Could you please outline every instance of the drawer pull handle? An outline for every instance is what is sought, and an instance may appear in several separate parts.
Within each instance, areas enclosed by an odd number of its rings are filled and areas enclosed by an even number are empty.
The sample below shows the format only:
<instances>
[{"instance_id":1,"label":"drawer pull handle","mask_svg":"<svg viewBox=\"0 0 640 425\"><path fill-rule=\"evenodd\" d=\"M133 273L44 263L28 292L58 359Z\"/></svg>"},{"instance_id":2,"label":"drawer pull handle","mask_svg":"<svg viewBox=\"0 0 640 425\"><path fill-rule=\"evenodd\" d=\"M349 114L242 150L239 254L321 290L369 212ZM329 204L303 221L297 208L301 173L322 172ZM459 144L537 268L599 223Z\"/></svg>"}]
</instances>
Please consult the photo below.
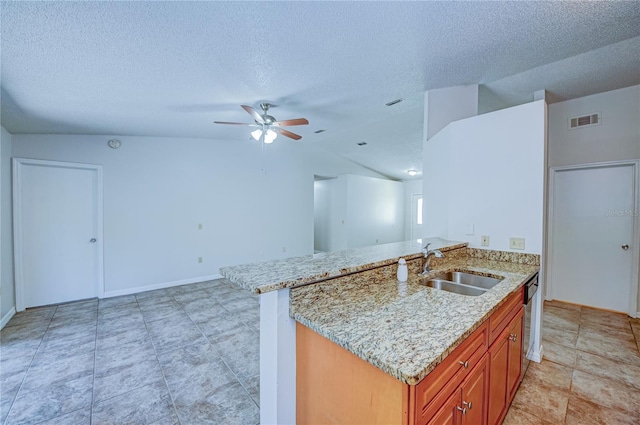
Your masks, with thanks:
<instances>
[{"instance_id":1,"label":"drawer pull handle","mask_svg":"<svg viewBox=\"0 0 640 425\"><path fill-rule=\"evenodd\" d=\"M467 407L470 411L472 408L472 402L467 402L463 401L463 406L467 406Z\"/></svg>"},{"instance_id":2,"label":"drawer pull handle","mask_svg":"<svg viewBox=\"0 0 640 425\"><path fill-rule=\"evenodd\" d=\"M462 408L458 406L455 406L458 408L456 409L462 412L462 415L466 415L467 408L466 410L466 408Z\"/></svg>"},{"instance_id":3,"label":"drawer pull handle","mask_svg":"<svg viewBox=\"0 0 640 425\"><path fill-rule=\"evenodd\" d=\"M469 364L469 362L467 361L459 361L459 364L463 366L465 367L463 368L468 368Z\"/></svg>"},{"instance_id":4,"label":"drawer pull handle","mask_svg":"<svg viewBox=\"0 0 640 425\"><path fill-rule=\"evenodd\" d=\"M517 339L517 334L510 334L509 339L510 341L514 341L514 343Z\"/></svg>"}]
</instances>

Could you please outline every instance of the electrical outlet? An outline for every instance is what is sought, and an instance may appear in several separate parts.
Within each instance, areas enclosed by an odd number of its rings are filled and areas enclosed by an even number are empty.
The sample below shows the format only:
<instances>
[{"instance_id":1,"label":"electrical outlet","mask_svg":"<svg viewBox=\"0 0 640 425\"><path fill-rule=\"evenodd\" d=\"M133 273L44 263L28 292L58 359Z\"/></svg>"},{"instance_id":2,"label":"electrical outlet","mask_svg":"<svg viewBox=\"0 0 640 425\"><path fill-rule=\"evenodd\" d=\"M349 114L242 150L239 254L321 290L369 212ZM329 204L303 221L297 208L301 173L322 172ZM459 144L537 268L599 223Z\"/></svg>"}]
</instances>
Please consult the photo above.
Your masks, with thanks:
<instances>
[{"instance_id":1,"label":"electrical outlet","mask_svg":"<svg viewBox=\"0 0 640 425\"><path fill-rule=\"evenodd\" d=\"M202 263L203 262L203 258L204 257L200 256L198 258L198 263Z\"/></svg>"},{"instance_id":2,"label":"electrical outlet","mask_svg":"<svg viewBox=\"0 0 640 425\"><path fill-rule=\"evenodd\" d=\"M203 228L203 227L202 223L199 223L198 226L198 230L202 230Z\"/></svg>"},{"instance_id":3,"label":"electrical outlet","mask_svg":"<svg viewBox=\"0 0 640 425\"><path fill-rule=\"evenodd\" d=\"M489 246L490 242L490 237L487 235L482 235L481 238L481 246Z\"/></svg>"},{"instance_id":4,"label":"electrical outlet","mask_svg":"<svg viewBox=\"0 0 640 425\"><path fill-rule=\"evenodd\" d=\"M282 252L285 253L286 253L287 249L286 246L283 246L282 248Z\"/></svg>"},{"instance_id":5,"label":"electrical outlet","mask_svg":"<svg viewBox=\"0 0 640 425\"><path fill-rule=\"evenodd\" d=\"M515 238L513 237L509 239L509 245L510 249L514 249L523 250L525 249L525 238Z\"/></svg>"}]
</instances>

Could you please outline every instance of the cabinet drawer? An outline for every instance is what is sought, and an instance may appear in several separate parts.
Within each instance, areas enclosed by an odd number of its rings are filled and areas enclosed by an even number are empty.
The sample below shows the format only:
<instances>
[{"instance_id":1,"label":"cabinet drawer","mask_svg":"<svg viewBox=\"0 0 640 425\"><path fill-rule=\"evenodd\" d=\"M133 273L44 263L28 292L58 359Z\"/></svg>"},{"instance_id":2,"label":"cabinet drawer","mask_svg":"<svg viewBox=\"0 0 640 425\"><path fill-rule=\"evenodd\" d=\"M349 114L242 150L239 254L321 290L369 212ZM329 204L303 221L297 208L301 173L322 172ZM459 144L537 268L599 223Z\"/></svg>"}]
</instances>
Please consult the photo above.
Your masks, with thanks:
<instances>
[{"instance_id":1,"label":"cabinet drawer","mask_svg":"<svg viewBox=\"0 0 640 425\"><path fill-rule=\"evenodd\" d=\"M416 424L425 424L440 409L441 405L459 385L481 359L488 349L488 323L486 321L464 341L439 365L417 385L415 392Z\"/></svg>"},{"instance_id":2,"label":"cabinet drawer","mask_svg":"<svg viewBox=\"0 0 640 425\"><path fill-rule=\"evenodd\" d=\"M517 292L510 296L507 301L492 314L489 319L489 344L490 346L507 327L512 319L518 312L522 306L523 302L523 290L521 287Z\"/></svg>"}]
</instances>

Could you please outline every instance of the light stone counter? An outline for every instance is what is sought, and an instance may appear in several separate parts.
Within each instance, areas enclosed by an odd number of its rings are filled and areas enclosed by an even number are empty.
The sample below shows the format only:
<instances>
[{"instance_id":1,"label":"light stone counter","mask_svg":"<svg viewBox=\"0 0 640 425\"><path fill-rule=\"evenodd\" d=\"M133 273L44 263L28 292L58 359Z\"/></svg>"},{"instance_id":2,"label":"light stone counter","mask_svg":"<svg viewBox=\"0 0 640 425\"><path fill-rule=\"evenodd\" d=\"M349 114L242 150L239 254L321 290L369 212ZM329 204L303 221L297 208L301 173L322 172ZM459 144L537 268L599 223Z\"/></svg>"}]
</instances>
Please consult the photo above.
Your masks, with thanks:
<instances>
[{"instance_id":1,"label":"light stone counter","mask_svg":"<svg viewBox=\"0 0 640 425\"><path fill-rule=\"evenodd\" d=\"M396 263L401 256L406 259L419 258L422 254L421 250L427 243L431 243L430 249L439 249L443 251L467 246L467 242L457 242L436 238L426 238L420 243L409 241L385 244L328 253L322 253L311 255L251 264L224 267L220 269L220 273L229 280L254 293L259 294L280 289L296 287L337 277Z\"/></svg>"},{"instance_id":2,"label":"light stone counter","mask_svg":"<svg viewBox=\"0 0 640 425\"><path fill-rule=\"evenodd\" d=\"M405 284L400 284L394 279L378 279L373 273L348 276L291 290L290 314L294 319L401 381L413 385L418 383L484 321L488 318L509 295L520 288L528 278L538 271L539 266L484 259L463 257L439 263L431 275L450 270L470 271L506 277L503 281L481 296L464 296L420 285L418 281L427 278L413 274Z\"/></svg>"}]
</instances>

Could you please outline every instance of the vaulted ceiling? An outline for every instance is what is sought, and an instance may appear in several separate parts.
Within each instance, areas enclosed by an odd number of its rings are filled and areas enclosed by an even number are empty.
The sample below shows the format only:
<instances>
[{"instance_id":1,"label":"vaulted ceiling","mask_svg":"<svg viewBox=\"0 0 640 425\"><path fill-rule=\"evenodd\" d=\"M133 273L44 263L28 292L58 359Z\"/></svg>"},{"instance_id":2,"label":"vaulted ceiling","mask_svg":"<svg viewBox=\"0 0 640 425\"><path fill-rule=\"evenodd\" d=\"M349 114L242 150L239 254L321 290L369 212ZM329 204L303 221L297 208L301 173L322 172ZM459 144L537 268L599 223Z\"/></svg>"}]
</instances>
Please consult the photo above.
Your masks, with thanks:
<instances>
[{"instance_id":1,"label":"vaulted ceiling","mask_svg":"<svg viewBox=\"0 0 640 425\"><path fill-rule=\"evenodd\" d=\"M278 119L307 117L311 125L294 129L304 137L300 142L277 139L278 143L303 143L326 149L393 178L407 179L406 169L422 167L423 92L430 89L480 83L488 102L505 106L531 101L534 90L547 89L556 101L578 97L640 83L640 2L546 2L542 1L498 2L8 2L2 1L1 49L2 124L10 133L52 133L197 137L215 140L246 140L247 128L212 124L214 120L251 122L239 104L257 105L264 100L277 105L270 112ZM384 104L399 97L405 100L390 108Z\"/></svg>"}]
</instances>

